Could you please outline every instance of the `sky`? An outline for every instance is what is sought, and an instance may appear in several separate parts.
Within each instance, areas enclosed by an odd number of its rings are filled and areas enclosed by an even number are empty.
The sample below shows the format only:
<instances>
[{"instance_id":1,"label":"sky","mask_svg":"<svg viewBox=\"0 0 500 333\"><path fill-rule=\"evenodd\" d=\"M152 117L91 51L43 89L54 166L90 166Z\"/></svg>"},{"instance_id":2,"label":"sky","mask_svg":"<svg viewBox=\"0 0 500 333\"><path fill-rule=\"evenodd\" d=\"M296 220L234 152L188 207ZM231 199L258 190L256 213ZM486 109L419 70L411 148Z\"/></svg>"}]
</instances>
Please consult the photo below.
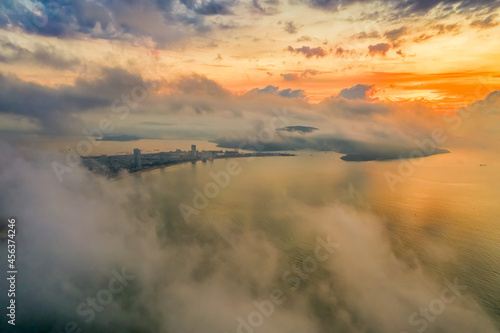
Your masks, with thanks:
<instances>
[{"instance_id":1,"label":"sky","mask_svg":"<svg viewBox=\"0 0 500 333\"><path fill-rule=\"evenodd\" d=\"M247 132L260 126L274 109L287 109L294 119L289 125L312 126L337 139L359 140L358 134L370 132L379 120L388 128L378 128L399 143L409 140L408 133L429 133L437 115L452 114L500 90L500 49L499 0L406 0L402 1L306 0L199 1L189 0L61 0L55 1L20 0L1 2L0 10L0 136L76 136L89 131L126 103L123 96L136 94L126 115L113 121L113 134L137 135L142 138L182 138L224 141L237 130ZM358 121L363 127L355 133L339 135L348 128L339 124L347 121L353 129ZM381 136L363 138L375 143ZM414 128L407 130L409 120Z\"/></svg>"}]
</instances>

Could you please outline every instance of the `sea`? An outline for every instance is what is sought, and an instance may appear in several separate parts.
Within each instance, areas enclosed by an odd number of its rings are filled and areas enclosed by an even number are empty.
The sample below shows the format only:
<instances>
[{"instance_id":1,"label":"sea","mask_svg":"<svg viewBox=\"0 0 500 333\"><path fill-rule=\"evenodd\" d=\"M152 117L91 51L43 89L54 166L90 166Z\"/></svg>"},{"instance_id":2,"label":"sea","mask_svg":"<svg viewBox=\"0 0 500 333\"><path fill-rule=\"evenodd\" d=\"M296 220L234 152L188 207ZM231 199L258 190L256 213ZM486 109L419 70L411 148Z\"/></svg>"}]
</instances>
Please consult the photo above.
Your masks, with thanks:
<instances>
[{"instance_id":1,"label":"sea","mask_svg":"<svg viewBox=\"0 0 500 333\"><path fill-rule=\"evenodd\" d=\"M316 319L322 332L496 332L500 326L500 157L488 150L455 150L450 153L420 159L364 162L344 162L336 152L296 151L296 156L229 159L183 164L129 176L119 180L126 187L150 188L164 213L163 217L167 233L175 239L189 239L216 247L229 243L237 267L251 265L259 266L259 257L275 256L272 266L264 259L261 266L263 279L274 281L276 287L291 293L290 299L305 297L309 301L304 311ZM330 237L337 246L327 263L294 280L286 272L292 267L302 267L317 245L318 237ZM255 254L256 258L248 259L233 247L255 246L241 236L250 233L274 250ZM441 297L449 284L459 284L463 290L460 301L448 305ZM209 143L196 143L204 149L217 149ZM429 318L420 312L421 308L430 310ZM199 274L212 274L210 268L204 268ZM185 150L188 143L173 143Z\"/></svg>"}]
</instances>

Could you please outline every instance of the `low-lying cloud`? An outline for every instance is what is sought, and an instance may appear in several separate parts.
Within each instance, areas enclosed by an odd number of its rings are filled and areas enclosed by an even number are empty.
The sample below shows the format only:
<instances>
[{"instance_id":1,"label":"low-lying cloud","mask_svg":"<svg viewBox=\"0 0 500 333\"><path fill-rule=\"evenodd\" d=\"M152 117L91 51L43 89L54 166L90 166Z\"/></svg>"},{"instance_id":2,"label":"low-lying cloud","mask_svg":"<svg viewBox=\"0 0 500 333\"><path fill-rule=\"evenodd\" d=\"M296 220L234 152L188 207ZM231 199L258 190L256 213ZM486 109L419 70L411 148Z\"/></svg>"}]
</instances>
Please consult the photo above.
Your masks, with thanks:
<instances>
[{"instance_id":1,"label":"low-lying cloud","mask_svg":"<svg viewBox=\"0 0 500 333\"><path fill-rule=\"evenodd\" d=\"M333 184L324 194L315 198L308 195L311 190L317 191L319 178L311 183L295 176L278 196L268 184L256 187L253 177L240 178L248 185L231 185L230 192L221 194L219 205L231 199L233 216L224 214L223 206L210 207L187 225L176 207L179 201L192 195L191 188L205 184L205 176L193 177L190 169L180 170L178 176L110 181L77 166L62 184L58 181L50 167L50 159L39 152L28 151L29 159L23 153L1 144L0 185L10 191L0 193L0 210L17 220L18 263L23 272L19 274L17 300L20 304L16 328L24 332L46 331L55 332L63 331L69 322L83 330L99 333L114 330L122 332L239 332L242 321L253 322L250 315L258 310L255 304L264 304L274 290L280 290L282 303L275 305L270 316L262 315L261 329L274 332L320 332L330 329L345 332L398 332L416 328L407 322L410 315L439 295L445 284L423 270L417 258L405 260L387 240L392 236L380 216L364 207L362 186L355 186L358 192L355 197L340 195L349 192L345 182ZM496 332L491 319L477 304L473 294L465 293L447 306L429 331ZM126 287L102 308L96 308L92 321L77 308L98 295L119 272L129 276ZM361 185L360 175L346 171L345 181ZM322 261L310 262L319 245ZM0 254L6 257L6 246L1 246Z\"/></svg>"}]
</instances>

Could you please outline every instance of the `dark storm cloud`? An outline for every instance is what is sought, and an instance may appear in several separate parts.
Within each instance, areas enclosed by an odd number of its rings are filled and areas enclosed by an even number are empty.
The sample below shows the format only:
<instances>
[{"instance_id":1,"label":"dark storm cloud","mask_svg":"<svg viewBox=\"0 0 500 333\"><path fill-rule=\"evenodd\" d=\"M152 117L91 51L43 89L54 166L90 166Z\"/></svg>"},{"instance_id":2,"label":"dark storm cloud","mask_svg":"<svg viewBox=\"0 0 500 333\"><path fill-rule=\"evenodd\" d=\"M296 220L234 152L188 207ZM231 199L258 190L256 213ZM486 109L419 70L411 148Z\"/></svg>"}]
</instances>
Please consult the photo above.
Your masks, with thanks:
<instances>
[{"instance_id":1,"label":"dark storm cloud","mask_svg":"<svg viewBox=\"0 0 500 333\"><path fill-rule=\"evenodd\" d=\"M293 48L292 46L288 46L286 50L292 53L296 53L296 54L300 53L304 55L306 58L317 57L315 58L324 57L327 55L327 51L321 47L318 47L312 48L308 46L303 46L299 48Z\"/></svg>"},{"instance_id":2,"label":"dark storm cloud","mask_svg":"<svg viewBox=\"0 0 500 333\"><path fill-rule=\"evenodd\" d=\"M8 63L25 62L31 63L42 66L45 66L57 69L70 69L80 64L79 60L73 57L67 56L64 51L58 50L55 47L38 44L35 46L34 50L30 50L16 44L5 38L0 37L0 62Z\"/></svg>"},{"instance_id":3,"label":"dark storm cloud","mask_svg":"<svg viewBox=\"0 0 500 333\"><path fill-rule=\"evenodd\" d=\"M79 121L76 115L80 112L100 107L110 107L113 101L128 93L135 87L144 85L142 78L121 69L104 68L101 77L93 81L88 81L81 79L76 80L74 86L63 86L56 88L48 87L33 83L23 81L14 76L5 75L0 73L0 113L14 114L38 120L44 129L50 133L66 133L74 130Z\"/></svg>"},{"instance_id":4,"label":"dark storm cloud","mask_svg":"<svg viewBox=\"0 0 500 333\"><path fill-rule=\"evenodd\" d=\"M378 44L369 46L369 54L373 56L377 54L383 55L384 57L391 48L392 47L391 44L385 43L380 43Z\"/></svg>"},{"instance_id":5,"label":"dark storm cloud","mask_svg":"<svg viewBox=\"0 0 500 333\"><path fill-rule=\"evenodd\" d=\"M339 96L348 99L367 99L367 93L373 86L359 84L353 87L344 89L340 92Z\"/></svg>"}]
</instances>

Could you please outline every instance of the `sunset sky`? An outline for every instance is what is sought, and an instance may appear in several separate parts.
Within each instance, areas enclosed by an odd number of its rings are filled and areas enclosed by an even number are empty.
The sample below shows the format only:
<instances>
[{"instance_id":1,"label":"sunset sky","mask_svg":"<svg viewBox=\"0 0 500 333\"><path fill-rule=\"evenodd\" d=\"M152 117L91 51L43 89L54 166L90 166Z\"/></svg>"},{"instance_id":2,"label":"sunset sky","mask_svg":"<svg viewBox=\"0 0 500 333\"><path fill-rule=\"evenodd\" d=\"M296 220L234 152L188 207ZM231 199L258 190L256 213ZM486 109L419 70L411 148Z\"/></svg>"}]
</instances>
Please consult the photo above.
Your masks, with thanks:
<instances>
[{"instance_id":1,"label":"sunset sky","mask_svg":"<svg viewBox=\"0 0 500 333\"><path fill-rule=\"evenodd\" d=\"M500 89L500 18L498 14L500 2L495 0L407 0L403 1L339 0L258 0L249 1L227 0L148 0L140 1L86 0L32 1L3 1L0 5L0 68L2 82L10 87L0 101L0 116L4 121L3 130L13 131L47 127L41 114L51 114L51 110L26 111L29 106L23 105L21 113L15 109L35 97L18 96L18 102L10 101L16 88L32 83L30 90L39 92L44 104L47 100L44 94L55 96L71 88L83 98L85 93L76 91L104 79L106 69L120 70L143 80L160 82L162 86L154 92L156 96L172 96L189 93L199 95L196 88L189 88L186 79L195 77L236 98L253 90L273 86L280 95L288 93L308 108L329 98L341 95L341 91L359 85L363 99L375 103L400 103L417 102L438 112L451 113ZM58 111L85 122L85 117L107 104L101 100L94 105L82 105L78 102L65 107L55 97L54 102L46 108L62 108ZM111 102L117 96L107 95Z\"/></svg>"}]
</instances>

